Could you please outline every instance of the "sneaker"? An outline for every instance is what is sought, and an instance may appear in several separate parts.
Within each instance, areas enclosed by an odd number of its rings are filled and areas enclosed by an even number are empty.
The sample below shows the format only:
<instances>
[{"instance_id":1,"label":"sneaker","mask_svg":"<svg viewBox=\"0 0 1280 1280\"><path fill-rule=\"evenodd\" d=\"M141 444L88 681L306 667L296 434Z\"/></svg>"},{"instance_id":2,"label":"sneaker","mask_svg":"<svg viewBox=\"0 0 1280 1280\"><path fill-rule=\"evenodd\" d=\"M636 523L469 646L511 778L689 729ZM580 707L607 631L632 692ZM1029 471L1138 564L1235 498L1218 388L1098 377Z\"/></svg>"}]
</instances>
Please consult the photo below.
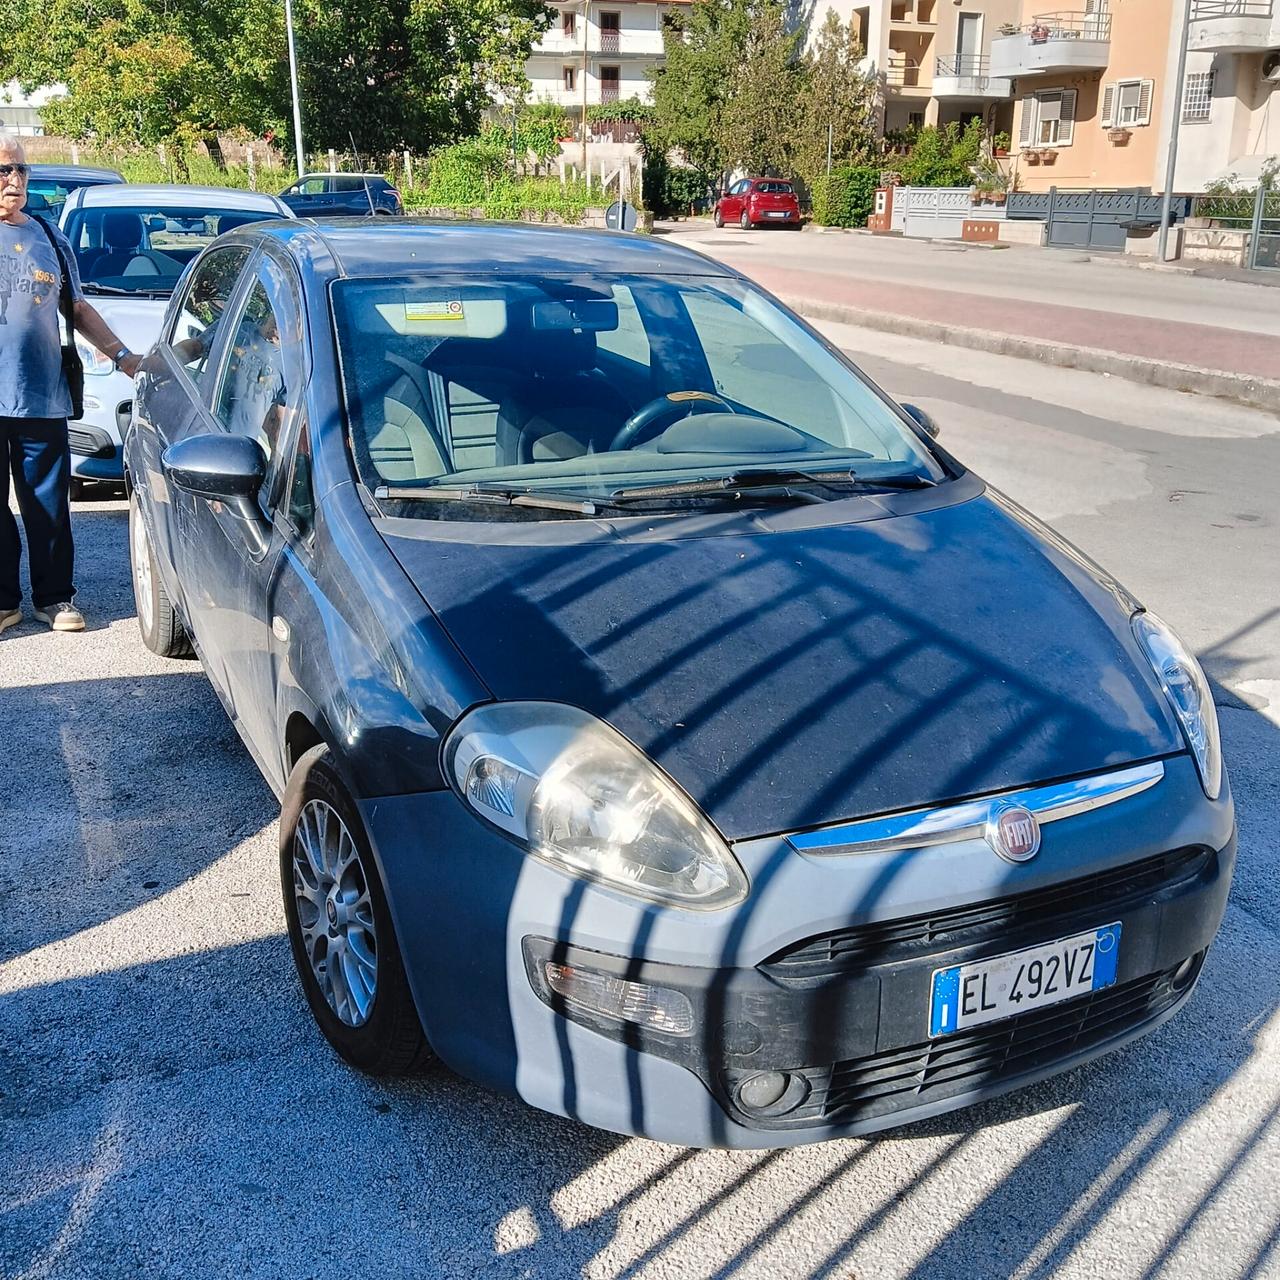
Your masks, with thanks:
<instances>
[{"instance_id":1,"label":"sneaker","mask_svg":"<svg viewBox=\"0 0 1280 1280\"><path fill-rule=\"evenodd\" d=\"M0 633L12 626L18 625L22 620L23 616L21 610L16 607L10 610L0 610Z\"/></svg>"},{"instance_id":2,"label":"sneaker","mask_svg":"<svg viewBox=\"0 0 1280 1280\"><path fill-rule=\"evenodd\" d=\"M70 602L62 602L37 608L34 612L35 618L49 625L53 631L68 632L76 632L85 630L85 618Z\"/></svg>"}]
</instances>

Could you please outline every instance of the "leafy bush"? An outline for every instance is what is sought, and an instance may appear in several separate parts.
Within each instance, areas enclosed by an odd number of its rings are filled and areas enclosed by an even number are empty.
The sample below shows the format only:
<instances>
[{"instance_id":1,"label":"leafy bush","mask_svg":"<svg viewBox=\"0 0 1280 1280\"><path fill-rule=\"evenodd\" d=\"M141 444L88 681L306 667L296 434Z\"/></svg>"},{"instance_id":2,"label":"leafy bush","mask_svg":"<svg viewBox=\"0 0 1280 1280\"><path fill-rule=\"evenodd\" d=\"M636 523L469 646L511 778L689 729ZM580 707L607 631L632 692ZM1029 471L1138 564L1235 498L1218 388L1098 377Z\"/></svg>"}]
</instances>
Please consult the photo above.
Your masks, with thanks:
<instances>
[{"instance_id":1,"label":"leafy bush","mask_svg":"<svg viewBox=\"0 0 1280 1280\"><path fill-rule=\"evenodd\" d=\"M943 127L927 126L919 131L908 155L899 162L897 167L904 183L909 186L950 187L969 186L971 181L971 167L978 163L983 151L984 127L980 118L974 118L961 130L959 123L954 121Z\"/></svg>"},{"instance_id":2,"label":"leafy bush","mask_svg":"<svg viewBox=\"0 0 1280 1280\"><path fill-rule=\"evenodd\" d=\"M496 183L506 176L509 153L509 140L495 129L473 138L436 151L428 159L427 179L421 204L455 207L470 204L478 205L488 197Z\"/></svg>"},{"instance_id":3,"label":"leafy bush","mask_svg":"<svg viewBox=\"0 0 1280 1280\"><path fill-rule=\"evenodd\" d=\"M812 185L812 204L814 221L820 225L844 227L863 227L874 208L875 192L879 182L879 169L868 166L834 168L832 173L815 179Z\"/></svg>"},{"instance_id":4,"label":"leafy bush","mask_svg":"<svg viewBox=\"0 0 1280 1280\"><path fill-rule=\"evenodd\" d=\"M523 151L532 153L539 161L544 163L559 153L559 139L572 136L573 125L566 110L560 105L550 102L533 104L518 114L517 134L520 147Z\"/></svg>"},{"instance_id":5,"label":"leafy bush","mask_svg":"<svg viewBox=\"0 0 1280 1280\"><path fill-rule=\"evenodd\" d=\"M666 162L665 158L659 161L650 156L645 165L643 188L643 205L659 217L684 216L699 202L707 199L709 187L706 177L695 169L683 166L674 166Z\"/></svg>"}]
</instances>

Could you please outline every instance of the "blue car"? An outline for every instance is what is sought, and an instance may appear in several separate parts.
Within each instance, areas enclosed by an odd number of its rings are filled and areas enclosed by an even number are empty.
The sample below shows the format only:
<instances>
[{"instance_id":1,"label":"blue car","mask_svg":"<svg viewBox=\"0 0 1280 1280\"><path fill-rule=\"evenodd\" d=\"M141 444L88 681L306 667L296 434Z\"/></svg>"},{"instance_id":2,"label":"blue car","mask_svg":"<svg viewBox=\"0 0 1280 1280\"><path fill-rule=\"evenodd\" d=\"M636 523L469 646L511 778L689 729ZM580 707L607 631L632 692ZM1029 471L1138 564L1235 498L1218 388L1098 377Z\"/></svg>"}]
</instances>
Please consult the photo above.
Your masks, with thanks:
<instances>
[{"instance_id":1,"label":"blue car","mask_svg":"<svg viewBox=\"0 0 1280 1280\"><path fill-rule=\"evenodd\" d=\"M399 191L382 174L319 173L305 175L280 194L280 198L300 217L333 218L343 216L388 216L403 213Z\"/></svg>"},{"instance_id":2,"label":"blue car","mask_svg":"<svg viewBox=\"0 0 1280 1280\"><path fill-rule=\"evenodd\" d=\"M1109 575L939 447L927 415L892 401L805 323L731 268L660 240L570 229L400 221L382 226L277 222L239 229L203 251L174 298L141 373L125 453L134 579L142 640L161 655L196 654L282 807L280 867L291 947L317 1025L344 1060L375 1075L409 1071L435 1058L473 1079L605 1129L700 1146L773 1147L874 1131L969 1104L1071 1068L1150 1033L1189 1000L1224 911L1236 850L1235 822L1211 694L1194 656Z\"/></svg>"}]
</instances>

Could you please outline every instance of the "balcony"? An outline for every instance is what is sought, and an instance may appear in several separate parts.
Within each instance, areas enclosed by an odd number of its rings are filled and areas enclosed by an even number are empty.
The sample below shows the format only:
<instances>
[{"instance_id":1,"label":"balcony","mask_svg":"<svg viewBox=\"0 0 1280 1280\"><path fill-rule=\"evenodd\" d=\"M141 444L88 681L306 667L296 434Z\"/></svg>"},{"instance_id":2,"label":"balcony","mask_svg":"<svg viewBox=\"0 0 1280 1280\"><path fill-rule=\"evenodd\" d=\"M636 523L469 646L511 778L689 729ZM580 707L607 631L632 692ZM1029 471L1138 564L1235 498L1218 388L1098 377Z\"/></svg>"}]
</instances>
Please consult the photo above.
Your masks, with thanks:
<instances>
[{"instance_id":1,"label":"balcony","mask_svg":"<svg viewBox=\"0 0 1280 1280\"><path fill-rule=\"evenodd\" d=\"M927 98L932 95L932 83L925 68L915 61L891 63L884 72L884 83L888 94L911 97L916 96Z\"/></svg>"},{"instance_id":2,"label":"balcony","mask_svg":"<svg viewBox=\"0 0 1280 1280\"><path fill-rule=\"evenodd\" d=\"M933 95L936 99L988 100L1008 99L1013 91L1011 81L1006 78L994 78L990 75L989 60L986 55L956 56L936 58L932 87Z\"/></svg>"},{"instance_id":3,"label":"balcony","mask_svg":"<svg viewBox=\"0 0 1280 1280\"><path fill-rule=\"evenodd\" d=\"M1193 0L1187 49L1194 52L1238 52L1261 51L1280 46L1280 18L1273 0Z\"/></svg>"},{"instance_id":4,"label":"balcony","mask_svg":"<svg viewBox=\"0 0 1280 1280\"><path fill-rule=\"evenodd\" d=\"M998 36L991 41L990 74L997 78L1010 78L1048 73L1106 69L1109 59L1111 15L1104 12L1058 12L1039 15L1013 33Z\"/></svg>"}]
</instances>

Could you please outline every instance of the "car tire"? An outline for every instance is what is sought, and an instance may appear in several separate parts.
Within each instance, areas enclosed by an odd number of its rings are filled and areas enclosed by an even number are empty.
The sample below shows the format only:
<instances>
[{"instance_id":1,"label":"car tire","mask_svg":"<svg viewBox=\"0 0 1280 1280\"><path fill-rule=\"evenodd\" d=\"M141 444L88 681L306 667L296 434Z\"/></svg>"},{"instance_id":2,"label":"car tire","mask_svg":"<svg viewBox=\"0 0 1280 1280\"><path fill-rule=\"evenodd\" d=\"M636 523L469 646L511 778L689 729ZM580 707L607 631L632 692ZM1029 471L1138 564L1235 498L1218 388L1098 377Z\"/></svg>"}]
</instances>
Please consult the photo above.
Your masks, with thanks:
<instances>
[{"instance_id":1,"label":"car tire","mask_svg":"<svg viewBox=\"0 0 1280 1280\"><path fill-rule=\"evenodd\" d=\"M280 875L291 950L303 990L315 1021L334 1050L351 1066L373 1076L395 1076L417 1072L435 1061L414 1005L382 883L358 809L338 774L328 747L319 746L306 753L293 769L285 793L280 830ZM322 913L319 900L341 909ZM350 963L333 964L334 957L351 957Z\"/></svg>"},{"instance_id":2,"label":"car tire","mask_svg":"<svg viewBox=\"0 0 1280 1280\"><path fill-rule=\"evenodd\" d=\"M741 214L739 221L742 230L748 230L752 229L752 223L748 212L745 208Z\"/></svg>"},{"instance_id":3,"label":"car tire","mask_svg":"<svg viewBox=\"0 0 1280 1280\"><path fill-rule=\"evenodd\" d=\"M195 654L190 638L169 597L159 575L155 557L137 493L129 496L129 549L136 610L140 633L147 648L158 655L171 658L190 658Z\"/></svg>"},{"instance_id":4,"label":"car tire","mask_svg":"<svg viewBox=\"0 0 1280 1280\"><path fill-rule=\"evenodd\" d=\"M714 215L714 224L718 229L722 229L725 225L724 219L721 211L719 207L716 207Z\"/></svg>"}]
</instances>

